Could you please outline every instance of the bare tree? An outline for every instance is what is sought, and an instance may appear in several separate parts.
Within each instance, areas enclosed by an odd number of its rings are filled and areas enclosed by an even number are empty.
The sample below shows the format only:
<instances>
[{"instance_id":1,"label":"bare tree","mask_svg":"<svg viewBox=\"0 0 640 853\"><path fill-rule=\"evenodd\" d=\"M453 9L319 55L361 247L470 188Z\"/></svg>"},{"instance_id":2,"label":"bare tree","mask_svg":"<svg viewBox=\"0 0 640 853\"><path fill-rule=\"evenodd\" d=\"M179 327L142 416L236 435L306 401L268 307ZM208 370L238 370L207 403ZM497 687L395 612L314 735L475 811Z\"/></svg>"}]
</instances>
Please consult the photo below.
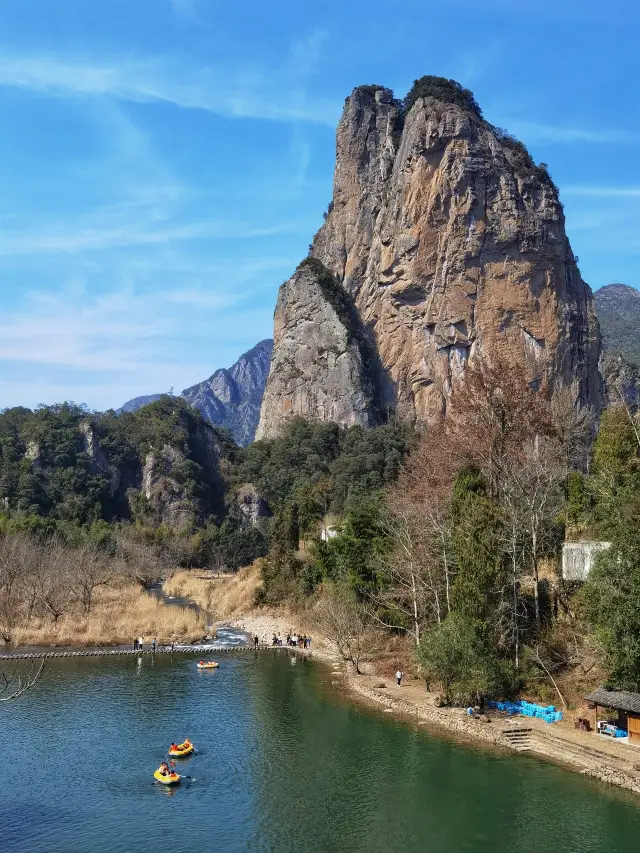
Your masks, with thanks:
<instances>
[{"instance_id":1,"label":"bare tree","mask_svg":"<svg viewBox=\"0 0 640 853\"><path fill-rule=\"evenodd\" d=\"M40 567L42 571L38 596L39 602L45 613L49 614L55 624L67 610L72 601L71 566L74 555L58 542L52 538L41 548L43 559Z\"/></svg>"},{"instance_id":2,"label":"bare tree","mask_svg":"<svg viewBox=\"0 0 640 853\"><path fill-rule=\"evenodd\" d=\"M170 574L168 565L160 550L153 546L138 541L130 536L122 535L117 539L117 554L123 574L138 583L142 589L146 590L163 580Z\"/></svg>"},{"instance_id":3,"label":"bare tree","mask_svg":"<svg viewBox=\"0 0 640 853\"><path fill-rule=\"evenodd\" d=\"M378 575L381 579L380 590L372 597L371 616L384 627L402 630L411 636L416 646L420 643L421 627L430 622L440 623L450 610L450 579L452 560L450 549L450 532L444 519L437 511L437 507L422 511L420 504L416 507L405 502L403 510L390 515L383 523L392 545L391 551L377 560Z\"/></svg>"},{"instance_id":4,"label":"bare tree","mask_svg":"<svg viewBox=\"0 0 640 853\"><path fill-rule=\"evenodd\" d=\"M540 625L539 574L540 561L552 548L557 529L555 521L562 502L562 486L566 472L561 448L553 440L537 440L515 457L505 460L503 479L505 483L503 490L503 501L507 507L512 539L510 547L517 549L527 563L533 584L535 615L536 622Z\"/></svg>"},{"instance_id":5,"label":"bare tree","mask_svg":"<svg viewBox=\"0 0 640 853\"><path fill-rule=\"evenodd\" d=\"M5 535L0 538L0 635L5 643L11 642L14 631L19 621L22 605L22 599L20 593L20 581L24 568L26 539L21 535Z\"/></svg>"},{"instance_id":6,"label":"bare tree","mask_svg":"<svg viewBox=\"0 0 640 853\"><path fill-rule=\"evenodd\" d=\"M591 407L580 405L578 384L576 380L572 385L559 388L555 391L551 401L550 408L553 427L553 431L559 442L567 473L574 469L583 470L586 466L588 459L589 451L595 428L595 414Z\"/></svg>"},{"instance_id":7,"label":"bare tree","mask_svg":"<svg viewBox=\"0 0 640 853\"><path fill-rule=\"evenodd\" d=\"M498 497L501 489L504 460L518 456L523 445L534 441L537 436L549 436L552 432L551 414L544 387L537 391L533 390L526 372L522 366L495 359L490 361L478 357L473 365L468 365L454 389L450 405L450 416L447 420L448 452L457 461L457 469L468 463L476 464L487 476L493 497Z\"/></svg>"},{"instance_id":8,"label":"bare tree","mask_svg":"<svg viewBox=\"0 0 640 853\"><path fill-rule=\"evenodd\" d=\"M76 595L82 606L85 616L92 610L94 592L98 587L108 584L115 574L112 560L104 553L94 546L86 545L76 549L73 553L73 565L71 569L71 581Z\"/></svg>"},{"instance_id":9,"label":"bare tree","mask_svg":"<svg viewBox=\"0 0 640 853\"><path fill-rule=\"evenodd\" d=\"M4 671L0 671L0 702L15 700L28 690L32 688L43 675L46 661L42 660L38 667L33 661L29 669L25 674L17 664L13 671L8 674Z\"/></svg>"},{"instance_id":10,"label":"bare tree","mask_svg":"<svg viewBox=\"0 0 640 853\"><path fill-rule=\"evenodd\" d=\"M323 633L336 647L343 659L352 662L357 674L361 674L360 665L364 657L373 654L377 646L375 633L372 628L370 615L357 601L350 591L339 586L327 585L320 600L315 608L315 613Z\"/></svg>"}]
</instances>

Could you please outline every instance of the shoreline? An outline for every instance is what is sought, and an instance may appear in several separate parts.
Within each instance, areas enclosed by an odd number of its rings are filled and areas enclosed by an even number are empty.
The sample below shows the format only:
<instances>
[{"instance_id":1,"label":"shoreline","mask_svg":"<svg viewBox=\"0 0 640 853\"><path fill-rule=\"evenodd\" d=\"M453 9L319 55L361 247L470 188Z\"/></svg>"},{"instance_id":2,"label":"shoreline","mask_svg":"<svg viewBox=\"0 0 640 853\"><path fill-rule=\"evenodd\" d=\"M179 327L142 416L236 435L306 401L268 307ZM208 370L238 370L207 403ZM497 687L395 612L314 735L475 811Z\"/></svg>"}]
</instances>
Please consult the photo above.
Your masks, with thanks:
<instances>
[{"instance_id":1,"label":"shoreline","mask_svg":"<svg viewBox=\"0 0 640 853\"><path fill-rule=\"evenodd\" d=\"M368 666L368 674L356 674L353 667L344 660L328 640L306 625L303 615L287 612L252 610L215 621L213 627L242 630L252 638L257 635L263 647L270 647L273 634L284 636L290 631L301 631L312 636L312 649L295 649L298 654L313 658L332 668L332 675L339 676L339 684L352 699L397 719L427 727L438 736L453 737L476 747L522 752L563 766L573 771L636 793L640 795L640 749L589 733L574 730L567 723L548 724L535 718L511 717L498 713L490 713L490 723L467 716L464 709L435 706L436 694L427 692L422 682L405 677L402 687L397 686L394 679L377 674L373 666ZM56 645L41 646L39 651L49 650L51 656L97 655L101 652L93 642L70 646ZM101 643L105 654L113 654L124 647L121 643ZM13 648L14 654L0 654L0 661L19 658L27 649ZM198 645L188 642L176 643L185 651L198 651Z\"/></svg>"},{"instance_id":2,"label":"shoreline","mask_svg":"<svg viewBox=\"0 0 640 853\"><path fill-rule=\"evenodd\" d=\"M488 723L469 717L464 709L435 707L435 694L427 692L420 682L410 680L399 688L394 680L374 674L357 674L326 640L319 640L314 632L312 649L299 652L333 667L336 675L339 669L343 688L355 700L404 721L424 726L440 736L453 736L474 746L522 753L558 764L570 770L640 795L640 750L627 744L620 744L597 735L572 729L566 724L548 724L541 720L490 713ZM284 634L297 623L294 615L272 615L254 611L243 616L217 622L216 627L238 628L262 639L273 634Z\"/></svg>"}]
</instances>

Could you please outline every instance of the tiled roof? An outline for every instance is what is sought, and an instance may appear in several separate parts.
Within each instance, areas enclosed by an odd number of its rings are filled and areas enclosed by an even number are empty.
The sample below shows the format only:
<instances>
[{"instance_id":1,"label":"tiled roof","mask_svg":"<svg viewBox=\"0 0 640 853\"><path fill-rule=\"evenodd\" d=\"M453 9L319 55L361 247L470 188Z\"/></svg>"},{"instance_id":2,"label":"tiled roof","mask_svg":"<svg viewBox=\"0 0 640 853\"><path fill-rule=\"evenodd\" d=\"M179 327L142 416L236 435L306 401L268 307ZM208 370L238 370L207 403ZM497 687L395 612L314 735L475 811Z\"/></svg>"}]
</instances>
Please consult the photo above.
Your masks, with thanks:
<instances>
[{"instance_id":1,"label":"tiled roof","mask_svg":"<svg viewBox=\"0 0 640 853\"><path fill-rule=\"evenodd\" d=\"M640 714L640 693L634 693L622 691L612 691L602 688L598 688L584 698L588 701L597 704L601 706L632 713Z\"/></svg>"}]
</instances>

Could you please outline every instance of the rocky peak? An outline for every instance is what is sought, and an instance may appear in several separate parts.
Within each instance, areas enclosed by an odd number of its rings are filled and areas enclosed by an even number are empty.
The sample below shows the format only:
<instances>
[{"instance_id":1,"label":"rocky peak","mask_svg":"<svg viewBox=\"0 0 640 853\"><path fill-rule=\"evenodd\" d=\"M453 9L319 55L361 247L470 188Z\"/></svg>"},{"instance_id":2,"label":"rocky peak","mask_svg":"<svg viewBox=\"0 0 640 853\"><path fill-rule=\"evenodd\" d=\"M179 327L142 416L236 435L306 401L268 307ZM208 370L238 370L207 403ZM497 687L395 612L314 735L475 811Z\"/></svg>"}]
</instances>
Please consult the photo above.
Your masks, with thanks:
<instances>
[{"instance_id":1,"label":"rocky peak","mask_svg":"<svg viewBox=\"0 0 640 853\"><path fill-rule=\"evenodd\" d=\"M230 372L227 369L223 368L216 371L208 381L209 390L214 397L223 404L237 403L239 401L240 391Z\"/></svg>"},{"instance_id":2,"label":"rocky peak","mask_svg":"<svg viewBox=\"0 0 640 853\"><path fill-rule=\"evenodd\" d=\"M239 358L237 362L228 369L219 369L207 380L184 390L181 396L188 402L200 411L211 424L229 428L238 444L245 446L253 440L259 417L260 407L269 370L273 341L268 339L262 341Z\"/></svg>"},{"instance_id":3,"label":"rocky peak","mask_svg":"<svg viewBox=\"0 0 640 853\"><path fill-rule=\"evenodd\" d=\"M244 396L259 395L261 400L269 370L273 346L273 341L266 338L241 356L235 364L229 369L229 373Z\"/></svg>"},{"instance_id":4,"label":"rocky peak","mask_svg":"<svg viewBox=\"0 0 640 853\"><path fill-rule=\"evenodd\" d=\"M352 303L359 326L370 343L379 367L364 378L346 344L346 331L338 326L313 276L296 274L280 289L274 324L274 350L258 433L262 436L275 434L288 414L306 414L347 424L368 422L393 408L401 417L428 423L447 410L447 401L470 358L493 356L524 363L531 383L548 382L550 387L578 382L581 403L601 406L602 392L598 366L600 339L589 287L583 282L565 233L564 218L557 191L544 166L535 164L523 144L484 120L471 92L443 78L421 78L402 103L383 87L357 87L347 100L338 126L333 197L324 224L314 238L310 255L324 266ZM342 357L330 362L327 353L338 350Z\"/></svg>"}]
</instances>

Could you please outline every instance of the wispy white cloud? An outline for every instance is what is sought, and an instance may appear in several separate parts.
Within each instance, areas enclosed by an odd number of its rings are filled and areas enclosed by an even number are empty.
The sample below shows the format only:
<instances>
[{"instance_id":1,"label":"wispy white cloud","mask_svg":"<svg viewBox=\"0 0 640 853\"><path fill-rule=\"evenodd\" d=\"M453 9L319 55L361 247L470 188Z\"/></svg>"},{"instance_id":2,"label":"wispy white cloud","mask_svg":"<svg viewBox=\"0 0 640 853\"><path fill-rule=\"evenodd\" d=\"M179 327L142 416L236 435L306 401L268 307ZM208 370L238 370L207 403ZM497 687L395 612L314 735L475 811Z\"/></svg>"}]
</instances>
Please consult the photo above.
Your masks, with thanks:
<instances>
[{"instance_id":1,"label":"wispy white cloud","mask_svg":"<svg viewBox=\"0 0 640 853\"><path fill-rule=\"evenodd\" d=\"M498 122L516 136L532 144L549 142L554 143L574 143L578 142L591 143L631 143L640 141L640 136L631 132L616 129L600 130L551 124L504 118Z\"/></svg>"},{"instance_id":2,"label":"wispy white cloud","mask_svg":"<svg viewBox=\"0 0 640 853\"><path fill-rule=\"evenodd\" d=\"M208 220L201 220L184 223L142 227L96 228L73 228L58 230L53 227L40 231L33 230L24 232L8 231L0 234L0 256L68 253L155 245L194 240L252 239L305 230L304 225L298 222L282 222L270 227L255 226L249 223Z\"/></svg>"},{"instance_id":3,"label":"wispy white cloud","mask_svg":"<svg viewBox=\"0 0 640 853\"><path fill-rule=\"evenodd\" d=\"M256 309L250 306L247 292L227 279L216 288L190 282L164 290L156 288L141 289L124 285L93 295L82 280L72 280L57 292L41 290L30 292L19 308L4 311L0 320L0 407L21 403L29 405L69 398L100 408L118 405L131 396L166 389L172 385L180 389L203 379L216 368L228 364L269 330L272 308ZM215 341L216 364L212 362L210 341ZM242 330L230 318L243 317ZM240 266L236 282L248 275Z\"/></svg>"},{"instance_id":4,"label":"wispy white cloud","mask_svg":"<svg viewBox=\"0 0 640 853\"><path fill-rule=\"evenodd\" d=\"M71 60L55 55L7 56L0 59L0 86L20 88L61 96L94 97L108 96L122 101L141 102L164 102L183 108L203 110L228 117L259 119L290 122L301 121L334 126L341 107L340 103L307 91L307 79L318 58L323 38L322 33L315 33L307 40L294 43L290 53L279 66L273 67L240 62L235 66L220 64L194 68L184 56L168 56L140 59L113 58L100 60L79 57Z\"/></svg>"},{"instance_id":5,"label":"wispy white cloud","mask_svg":"<svg viewBox=\"0 0 640 853\"><path fill-rule=\"evenodd\" d=\"M562 188L562 195L568 195L599 198L611 198L615 199L626 198L640 198L640 187L623 187L603 186L581 185L572 185Z\"/></svg>"},{"instance_id":6,"label":"wispy white cloud","mask_svg":"<svg viewBox=\"0 0 640 853\"><path fill-rule=\"evenodd\" d=\"M196 2L196 0L169 0L169 4L179 19L186 20L190 22L196 22L198 19L198 12Z\"/></svg>"}]
</instances>

